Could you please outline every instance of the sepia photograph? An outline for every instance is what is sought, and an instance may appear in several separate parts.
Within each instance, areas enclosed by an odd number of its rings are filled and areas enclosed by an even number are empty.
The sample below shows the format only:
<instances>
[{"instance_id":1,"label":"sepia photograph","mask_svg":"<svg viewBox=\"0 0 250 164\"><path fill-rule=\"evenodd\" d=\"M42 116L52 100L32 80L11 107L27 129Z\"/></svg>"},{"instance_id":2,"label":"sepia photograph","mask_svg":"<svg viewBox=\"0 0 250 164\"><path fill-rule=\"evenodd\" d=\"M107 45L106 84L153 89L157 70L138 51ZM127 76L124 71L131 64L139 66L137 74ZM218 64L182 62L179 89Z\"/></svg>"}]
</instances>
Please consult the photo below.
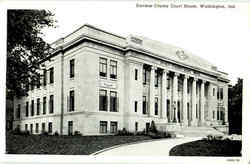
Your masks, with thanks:
<instances>
[{"instance_id":1,"label":"sepia photograph","mask_svg":"<svg viewBox=\"0 0 250 164\"><path fill-rule=\"evenodd\" d=\"M245 86L246 69L249 51L248 44L250 21L249 12L250 8L237 3L205 3L199 2L189 3L162 1L124 1L118 2L86 1L70 3L66 2L60 3L43 3L38 7L36 3L24 3L17 8L6 5L5 11L6 17L6 52L5 102L4 133L5 142L4 149L5 155L61 155L66 156L73 155L128 157L182 157L224 157L238 163L245 154L243 148L244 138L243 121L243 82Z\"/></svg>"}]
</instances>

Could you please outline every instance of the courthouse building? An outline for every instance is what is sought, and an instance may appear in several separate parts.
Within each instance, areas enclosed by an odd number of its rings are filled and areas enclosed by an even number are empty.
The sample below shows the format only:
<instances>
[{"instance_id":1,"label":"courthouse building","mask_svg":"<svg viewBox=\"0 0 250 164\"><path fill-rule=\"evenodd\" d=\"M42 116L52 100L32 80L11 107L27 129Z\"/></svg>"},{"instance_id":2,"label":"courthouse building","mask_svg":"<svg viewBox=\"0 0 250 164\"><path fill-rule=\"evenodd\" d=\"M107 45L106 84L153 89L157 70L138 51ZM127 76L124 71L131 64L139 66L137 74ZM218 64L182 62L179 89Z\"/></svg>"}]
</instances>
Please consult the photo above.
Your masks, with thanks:
<instances>
[{"instance_id":1,"label":"courthouse building","mask_svg":"<svg viewBox=\"0 0 250 164\"><path fill-rule=\"evenodd\" d=\"M179 127L196 127L222 125L227 125L228 119L228 81L227 74L218 70L217 67L205 60L183 49L146 38L131 35L126 38L89 25L83 25L83 26L65 37L55 41L52 45L55 49L52 55L50 56L41 63L41 78L40 82L29 86L28 95L14 100L14 127L20 127L21 130L29 130L31 133L36 134L46 131L52 134L56 132L60 134L71 134L78 130L84 135L109 134L124 128L131 132L147 130L153 119L158 128L175 130Z\"/></svg>"}]
</instances>

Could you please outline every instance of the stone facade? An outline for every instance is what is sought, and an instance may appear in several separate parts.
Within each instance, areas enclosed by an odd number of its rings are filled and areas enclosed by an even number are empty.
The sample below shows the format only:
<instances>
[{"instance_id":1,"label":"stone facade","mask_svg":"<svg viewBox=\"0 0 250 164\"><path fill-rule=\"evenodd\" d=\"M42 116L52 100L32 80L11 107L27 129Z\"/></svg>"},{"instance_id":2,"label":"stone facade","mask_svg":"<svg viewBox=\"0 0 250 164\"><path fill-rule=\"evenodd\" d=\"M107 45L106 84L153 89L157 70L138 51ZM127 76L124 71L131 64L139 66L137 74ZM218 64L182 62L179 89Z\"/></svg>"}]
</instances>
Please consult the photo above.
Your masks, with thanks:
<instances>
[{"instance_id":1,"label":"stone facade","mask_svg":"<svg viewBox=\"0 0 250 164\"><path fill-rule=\"evenodd\" d=\"M147 38L131 35L126 38L105 31L89 25L84 25L66 37L58 40L52 44L55 49L52 55L41 63L41 86L29 87L28 96L14 100L14 127L18 126L23 130L28 130L35 134L39 134L43 131L48 131L52 134L56 132L60 134L69 134L79 131L84 135L108 134L124 128L132 132L146 130L153 119L160 128L196 126L209 126L227 124L228 120L228 83L227 74L223 72L218 71L216 67L204 60L180 48L158 42Z\"/></svg>"}]
</instances>

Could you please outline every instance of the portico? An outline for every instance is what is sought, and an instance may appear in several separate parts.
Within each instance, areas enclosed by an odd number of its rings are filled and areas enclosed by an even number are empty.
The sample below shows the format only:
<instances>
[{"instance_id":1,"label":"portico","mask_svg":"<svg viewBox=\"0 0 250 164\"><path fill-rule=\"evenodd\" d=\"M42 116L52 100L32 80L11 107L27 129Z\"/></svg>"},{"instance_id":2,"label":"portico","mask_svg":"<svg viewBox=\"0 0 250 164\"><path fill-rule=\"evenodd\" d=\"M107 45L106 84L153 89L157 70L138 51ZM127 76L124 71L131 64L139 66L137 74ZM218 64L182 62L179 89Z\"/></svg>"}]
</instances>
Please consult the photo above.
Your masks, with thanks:
<instances>
[{"instance_id":1,"label":"portico","mask_svg":"<svg viewBox=\"0 0 250 164\"><path fill-rule=\"evenodd\" d=\"M208 102L213 102L212 86L215 85L212 81L195 75L189 74L171 69L167 67L149 65L145 63L143 67L147 69L148 73L143 74L150 77L143 77L150 82L141 84L144 85L148 85L149 89L147 93L149 96L149 117L155 117L155 96L160 97L160 112L159 110L161 123L167 123L179 125L184 126L208 126L210 121L215 119L211 113L212 104ZM160 94L156 95L155 93L159 91L160 89ZM218 111L213 111L216 113Z\"/></svg>"}]
</instances>

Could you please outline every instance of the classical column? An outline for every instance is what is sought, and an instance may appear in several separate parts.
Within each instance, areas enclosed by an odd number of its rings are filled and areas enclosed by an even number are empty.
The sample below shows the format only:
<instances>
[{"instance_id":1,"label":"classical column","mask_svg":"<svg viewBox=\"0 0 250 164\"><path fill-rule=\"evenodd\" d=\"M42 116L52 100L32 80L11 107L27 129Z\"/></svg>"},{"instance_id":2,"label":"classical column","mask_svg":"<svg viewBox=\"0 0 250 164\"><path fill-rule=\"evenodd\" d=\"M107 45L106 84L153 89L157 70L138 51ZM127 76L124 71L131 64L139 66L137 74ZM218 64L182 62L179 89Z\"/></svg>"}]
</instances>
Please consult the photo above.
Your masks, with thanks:
<instances>
[{"instance_id":1,"label":"classical column","mask_svg":"<svg viewBox=\"0 0 250 164\"><path fill-rule=\"evenodd\" d=\"M191 123L192 125L196 125L197 124L196 113L196 84L197 80L198 79L194 78L192 84L192 119Z\"/></svg>"},{"instance_id":2,"label":"classical column","mask_svg":"<svg viewBox=\"0 0 250 164\"><path fill-rule=\"evenodd\" d=\"M167 110L166 112L167 108L166 104L167 96L166 98L167 86L167 80L166 75L167 77L166 73L167 74L166 70L163 70L162 75L162 87L161 92L162 90L161 95L162 93L161 97L162 95L161 99L162 97L161 103L162 101L161 108L161 118L166 119L167 122L168 120L166 118L166 114Z\"/></svg>"},{"instance_id":3,"label":"classical column","mask_svg":"<svg viewBox=\"0 0 250 164\"><path fill-rule=\"evenodd\" d=\"M213 114L212 105L211 106L212 103L213 91L211 83L209 81L208 88L208 120L210 120L210 122L213 118Z\"/></svg>"},{"instance_id":4,"label":"classical column","mask_svg":"<svg viewBox=\"0 0 250 164\"><path fill-rule=\"evenodd\" d=\"M174 73L173 82L173 101L174 105L173 103L174 107L174 119L176 122L177 123L179 122L177 112L178 108L177 110L178 105L177 107L177 103L178 99L177 101L178 97L178 78L179 74L178 73Z\"/></svg>"},{"instance_id":5,"label":"classical column","mask_svg":"<svg viewBox=\"0 0 250 164\"><path fill-rule=\"evenodd\" d=\"M205 109L204 111L205 105L205 97L204 93L205 85L203 79L201 82L201 91L200 96L201 94L200 101L201 105L200 112L200 122L202 126L204 123L204 115Z\"/></svg>"},{"instance_id":6,"label":"classical column","mask_svg":"<svg viewBox=\"0 0 250 164\"><path fill-rule=\"evenodd\" d=\"M184 75L183 84L183 123L184 125L188 125L188 121L187 114L188 116L187 105L187 86L188 88L187 79L188 79L187 75Z\"/></svg>"},{"instance_id":7,"label":"classical column","mask_svg":"<svg viewBox=\"0 0 250 164\"><path fill-rule=\"evenodd\" d=\"M155 99L154 101L155 97L155 84L154 82L155 78L154 80L155 76L155 70L156 68L152 66L151 68L150 77L150 93L149 102L150 106L149 104L150 109L149 110L149 114L150 116L154 116L154 109Z\"/></svg>"}]
</instances>

